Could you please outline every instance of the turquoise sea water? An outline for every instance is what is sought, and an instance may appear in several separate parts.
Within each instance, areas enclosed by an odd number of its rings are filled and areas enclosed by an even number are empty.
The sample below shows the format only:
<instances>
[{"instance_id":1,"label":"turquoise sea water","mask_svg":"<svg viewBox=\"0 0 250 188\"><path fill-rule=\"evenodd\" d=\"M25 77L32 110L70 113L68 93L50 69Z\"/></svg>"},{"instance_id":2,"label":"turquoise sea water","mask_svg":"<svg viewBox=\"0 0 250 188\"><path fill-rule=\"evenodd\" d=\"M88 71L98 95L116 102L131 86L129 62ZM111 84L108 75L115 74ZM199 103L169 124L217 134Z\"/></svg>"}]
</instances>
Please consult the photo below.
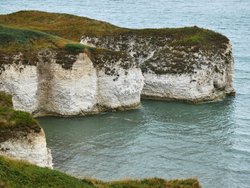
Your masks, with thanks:
<instances>
[{"instance_id":1,"label":"turquoise sea water","mask_svg":"<svg viewBox=\"0 0 250 188\"><path fill-rule=\"evenodd\" d=\"M69 13L107 21L119 26L135 28L156 27L174 27L195 25L215 30L222 33L231 39L233 46L235 61L234 85L238 95L234 98L229 98L222 102L197 105L157 101L143 101L140 109L126 112L106 113L94 116L64 119L60 118L43 118L39 119L47 134L48 145L52 148L55 168L80 177L92 177L107 180L119 179L131 177L136 178L152 177L177 178L198 177L203 187L211 188L224 187L228 188L243 187L250 187L250 0L244 0L161 0L150 1L142 0L87 0L83 1L77 0L63 0L59 1L47 0L40 1L32 0L0 0L0 14L10 13L15 11L27 9Z\"/></svg>"}]
</instances>

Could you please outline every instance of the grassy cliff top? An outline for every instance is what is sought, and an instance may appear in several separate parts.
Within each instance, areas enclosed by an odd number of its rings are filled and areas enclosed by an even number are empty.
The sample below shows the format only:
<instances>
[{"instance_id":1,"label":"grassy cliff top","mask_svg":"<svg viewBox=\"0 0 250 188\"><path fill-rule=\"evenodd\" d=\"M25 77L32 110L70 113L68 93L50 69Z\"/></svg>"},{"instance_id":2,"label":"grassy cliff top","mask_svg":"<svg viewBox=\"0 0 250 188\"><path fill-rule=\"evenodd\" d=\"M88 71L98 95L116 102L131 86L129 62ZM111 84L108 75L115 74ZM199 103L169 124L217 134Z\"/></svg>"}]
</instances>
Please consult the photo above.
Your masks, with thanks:
<instances>
[{"instance_id":1,"label":"grassy cliff top","mask_svg":"<svg viewBox=\"0 0 250 188\"><path fill-rule=\"evenodd\" d=\"M37 122L29 113L21 111L17 111L12 108L12 100L11 96L3 92L0 92L0 143L12 138L17 138L15 137L23 136L32 131L33 132L40 132L41 128L39 126Z\"/></svg>"},{"instance_id":2,"label":"grassy cliff top","mask_svg":"<svg viewBox=\"0 0 250 188\"><path fill-rule=\"evenodd\" d=\"M88 54L88 55L96 66L102 67L106 61L117 61L120 59L126 60L126 55L121 52L112 51L105 49L101 49L89 47L67 39L51 34L40 31L34 29L20 28L16 26L12 26L0 25L0 75L3 70L4 72L3 64L9 64L15 62L22 62L22 64L36 65L39 61L38 57L38 53L45 49L49 49L57 53L56 62L62 65L65 69L71 68L76 59L77 54L84 52ZM21 51L22 55L18 58L16 57ZM67 57L73 55L75 58L71 59ZM43 56L47 56L44 53ZM51 57L48 58L51 59Z\"/></svg>"},{"instance_id":3,"label":"grassy cliff top","mask_svg":"<svg viewBox=\"0 0 250 188\"><path fill-rule=\"evenodd\" d=\"M24 28L19 28L15 26L12 26L0 25L0 52L4 53L13 52L17 52L26 50L31 49L34 51L41 49L48 48L55 48L53 49L63 48L66 44L71 42L71 41L64 39L60 37L43 32L36 30Z\"/></svg>"},{"instance_id":4,"label":"grassy cliff top","mask_svg":"<svg viewBox=\"0 0 250 188\"><path fill-rule=\"evenodd\" d=\"M129 187L138 188L144 188L148 187L153 188L200 188L199 182L195 179L179 180L168 181L161 179L156 178L140 180L129 180L110 182L104 182L96 180L86 179L78 179L58 171L39 167L29 164L25 162L12 160L0 157L0 186L2 182L2 187L45 187L59 187L90 188L125 188Z\"/></svg>"},{"instance_id":5,"label":"grassy cliff top","mask_svg":"<svg viewBox=\"0 0 250 188\"><path fill-rule=\"evenodd\" d=\"M0 24L1 24L23 28L35 29L67 39L79 42L81 35L102 37L103 36L128 36L132 35L152 37L165 37L171 39L172 45L179 46L192 46L197 45L204 48L209 48L213 47L222 48L229 42L228 38L218 33L209 30L196 27L173 28L153 29L133 29L121 28L108 23L91 19L85 17L81 17L67 14L56 13L52 13L37 11L21 11L6 15L0 15Z\"/></svg>"},{"instance_id":6,"label":"grassy cliff top","mask_svg":"<svg viewBox=\"0 0 250 188\"><path fill-rule=\"evenodd\" d=\"M79 41L83 33L94 34L113 33L116 31L121 31L122 29L105 22L95 20L84 17L80 17L72 15L66 14L52 13L37 11L21 11L6 15L0 15L0 24L10 25L18 27L23 27L31 29L34 29L46 32L52 34L57 35L64 38L76 41Z\"/></svg>"}]
</instances>

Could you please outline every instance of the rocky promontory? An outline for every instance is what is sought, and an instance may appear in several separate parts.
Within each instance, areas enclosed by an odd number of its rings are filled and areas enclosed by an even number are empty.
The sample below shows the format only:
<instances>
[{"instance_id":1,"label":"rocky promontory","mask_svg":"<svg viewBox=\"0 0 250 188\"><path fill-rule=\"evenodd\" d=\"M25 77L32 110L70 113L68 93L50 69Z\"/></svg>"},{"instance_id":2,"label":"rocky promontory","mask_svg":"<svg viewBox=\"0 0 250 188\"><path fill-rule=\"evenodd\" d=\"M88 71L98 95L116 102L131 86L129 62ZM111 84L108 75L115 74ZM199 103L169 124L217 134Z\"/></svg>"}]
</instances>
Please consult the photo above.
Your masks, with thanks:
<instances>
[{"instance_id":1,"label":"rocky promontory","mask_svg":"<svg viewBox=\"0 0 250 188\"><path fill-rule=\"evenodd\" d=\"M140 66L143 74L145 83L142 92L142 97L145 98L167 100L176 100L197 103L195 102L215 101L224 98L225 96L234 94L234 90L232 85L233 65L232 46L227 38L215 32L195 27L187 27L179 29L159 29L127 30L117 34L90 35L86 34L82 36L81 43L87 45L104 48L112 50L125 52L131 56L133 60Z\"/></svg>"},{"instance_id":2,"label":"rocky promontory","mask_svg":"<svg viewBox=\"0 0 250 188\"><path fill-rule=\"evenodd\" d=\"M64 116L94 114L102 111L113 110L124 110L138 107L140 103L140 98L186 101L191 103L221 100L228 95L233 95L234 91L232 83L233 71L233 63L232 48L228 38L216 32L196 27L190 27L170 29L130 29L117 27L108 23L81 17L65 14L50 13L35 11L21 11L16 13L0 16L0 91L4 91L13 95L13 104L15 109L24 110L29 112L36 116L53 115L60 115Z\"/></svg>"},{"instance_id":3,"label":"rocky promontory","mask_svg":"<svg viewBox=\"0 0 250 188\"><path fill-rule=\"evenodd\" d=\"M6 38L0 49L0 90L9 93L13 96L13 104L15 109L22 110L32 113L34 116L57 115L69 116L70 115L79 115L94 114L102 111L117 110L124 110L138 107L140 103L140 96L143 85L143 77L139 66L123 53L102 49L91 48L51 35L41 32L2 26L2 31L11 32L13 37L8 40ZM16 46L17 40L21 40Z\"/></svg>"}]
</instances>

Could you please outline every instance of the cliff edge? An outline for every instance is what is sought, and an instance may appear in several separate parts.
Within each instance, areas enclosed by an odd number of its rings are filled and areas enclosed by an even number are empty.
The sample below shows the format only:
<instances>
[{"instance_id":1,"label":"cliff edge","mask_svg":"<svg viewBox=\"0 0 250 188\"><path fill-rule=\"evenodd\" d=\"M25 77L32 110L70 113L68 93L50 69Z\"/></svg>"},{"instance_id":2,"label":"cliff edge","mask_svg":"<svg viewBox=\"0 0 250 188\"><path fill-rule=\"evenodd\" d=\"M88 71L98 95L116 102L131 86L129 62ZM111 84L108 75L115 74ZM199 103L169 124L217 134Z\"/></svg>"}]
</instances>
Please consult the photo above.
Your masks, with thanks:
<instances>
[{"instance_id":1,"label":"cliff edge","mask_svg":"<svg viewBox=\"0 0 250 188\"><path fill-rule=\"evenodd\" d=\"M64 116L94 114L102 111L117 110L124 110L133 108L137 108L140 104L140 95L143 87L144 79L138 65L129 57L124 53L112 51L105 49L91 48L57 36L30 29L23 29L6 26L0 26L0 39L2 42L0 45L0 90L9 93L13 96L13 105L15 109L30 112L35 116L56 115L60 115Z\"/></svg>"},{"instance_id":2,"label":"cliff edge","mask_svg":"<svg viewBox=\"0 0 250 188\"><path fill-rule=\"evenodd\" d=\"M185 101L194 103L220 100L235 93L233 86L233 62L232 47L228 38L218 33L209 30L196 27L153 29L130 29L118 27L108 23L74 15L51 13L36 11L21 11L14 13L0 16L0 90L13 94L14 108L30 112L37 116L48 115L80 115L91 114L109 110L124 110L138 107L140 103L140 97L152 99Z\"/></svg>"},{"instance_id":3,"label":"cliff edge","mask_svg":"<svg viewBox=\"0 0 250 188\"><path fill-rule=\"evenodd\" d=\"M196 27L185 27L187 28L165 29L156 29L130 30L124 31L119 34L109 35L111 34L104 34L100 36L96 35L83 35L81 39L81 43L95 47L99 47L117 51L123 51L130 55L134 61L140 66L143 74L145 83L142 92L142 97L151 99L170 100L185 101L194 103L201 102L221 100L228 95L234 95L233 80L233 66L234 62L232 54L232 47L229 40L224 36L209 30Z\"/></svg>"},{"instance_id":4,"label":"cliff edge","mask_svg":"<svg viewBox=\"0 0 250 188\"><path fill-rule=\"evenodd\" d=\"M0 155L5 156L16 159L24 160L42 167L47 167L52 168L52 158L51 154L50 149L47 148L46 140L44 131L38 124L36 120L34 120L30 114L22 111L15 111L12 106L11 96L4 93L0 92Z\"/></svg>"}]
</instances>

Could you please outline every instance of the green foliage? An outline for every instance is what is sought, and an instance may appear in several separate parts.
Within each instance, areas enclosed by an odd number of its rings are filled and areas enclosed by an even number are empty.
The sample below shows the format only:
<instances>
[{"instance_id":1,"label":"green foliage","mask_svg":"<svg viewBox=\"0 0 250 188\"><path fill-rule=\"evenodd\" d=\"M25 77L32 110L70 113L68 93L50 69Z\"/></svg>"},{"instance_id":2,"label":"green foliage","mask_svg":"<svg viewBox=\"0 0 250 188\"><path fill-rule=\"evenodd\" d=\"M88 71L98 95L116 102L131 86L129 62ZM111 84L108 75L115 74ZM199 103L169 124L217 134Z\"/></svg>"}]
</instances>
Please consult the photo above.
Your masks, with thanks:
<instances>
[{"instance_id":1,"label":"green foliage","mask_svg":"<svg viewBox=\"0 0 250 188\"><path fill-rule=\"evenodd\" d=\"M74 43L76 44L66 44L64 47L65 50L72 53L80 53L84 51L85 47L84 45L78 44Z\"/></svg>"},{"instance_id":2,"label":"green foliage","mask_svg":"<svg viewBox=\"0 0 250 188\"><path fill-rule=\"evenodd\" d=\"M45 168L41 168L24 162L11 160L6 159L2 157L0 157L0 177L3 182L9 187L13 188L32 187L59 187L64 188L73 187L77 188L84 187L88 188L89 187L93 187L86 181L78 179L75 178L54 170L52 170Z\"/></svg>"},{"instance_id":3,"label":"green foliage","mask_svg":"<svg viewBox=\"0 0 250 188\"><path fill-rule=\"evenodd\" d=\"M103 185L99 187L108 188L126 188L130 187L137 188L200 188L200 186L197 180L191 179L181 180L177 180L167 181L163 179L155 178L149 178L151 179L137 180L129 180L117 181L106 183L100 184L98 185Z\"/></svg>"},{"instance_id":4,"label":"green foliage","mask_svg":"<svg viewBox=\"0 0 250 188\"><path fill-rule=\"evenodd\" d=\"M92 34L107 33L111 34L120 29L108 23L77 16L66 14L49 13L45 12L37 11L20 11L15 13L6 15L0 15L0 24L10 25L15 26L27 28L32 28L65 38L71 40L75 41L79 41L80 37L85 33Z\"/></svg>"},{"instance_id":5,"label":"green foliage","mask_svg":"<svg viewBox=\"0 0 250 188\"><path fill-rule=\"evenodd\" d=\"M13 106L12 102L12 98L11 95L9 95L4 92L0 92L0 108L2 105L2 107L6 106L4 107L12 107Z\"/></svg>"},{"instance_id":6,"label":"green foliage","mask_svg":"<svg viewBox=\"0 0 250 188\"><path fill-rule=\"evenodd\" d=\"M194 179L180 180L167 181L162 179L156 178L140 180L128 180L109 182L104 182L92 179L78 179L55 170L52 170L47 168L43 168L32 165L25 162L12 160L0 157L0 182L2 181L7 187L20 188L38 187L37 188L44 187L42 188L51 187L55 187L66 188L70 187L79 188L126 188L130 187L137 188L164 188L200 188L198 181Z\"/></svg>"},{"instance_id":7,"label":"green foliage","mask_svg":"<svg viewBox=\"0 0 250 188\"><path fill-rule=\"evenodd\" d=\"M13 138L21 134L18 133L28 133L32 131L36 132L40 132L41 128L39 127L38 123L32 116L32 115L26 112L21 111L17 111L12 108L12 100L11 96L3 92L0 92L0 142L2 142L9 139L9 138Z\"/></svg>"},{"instance_id":8,"label":"green foliage","mask_svg":"<svg viewBox=\"0 0 250 188\"><path fill-rule=\"evenodd\" d=\"M35 52L41 49L49 48L52 49L58 49L63 48L65 44L69 42L68 40L61 38L57 36L53 35L47 33L32 29L25 28L21 28L10 26L0 25L0 64L4 62L5 61L1 57L5 56L9 54L16 54L17 52L28 53L32 54L32 52Z\"/></svg>"},{"instance_id":9,"label":"green foliage","mask_svg":"<svg viewBox=\"0 0 250 188\"><path fill-rule=\"evenodd\" d=\"M112 25L108 23L95 20L84 17L75 16L66 14L52 13L37 11L22 11L7 15L0 15L0 24L10 25L14 25L23 28L34 28L34 29L59 36L69 40L78 41L83 35L96 37L109 36L113 36L114 38L122 36L126 37L132 35L152 37L162 37L167 38L171 41L173 46L189 46L198 45L198 47L205 49L217 48L221 48L223 43L228 42L227 37L213 31L200 28L196 26L192 27L176 28L148 29L132 29L122 28Z\"/></svg>"},{"instance_id":10,"label":"green foliage","mask_svg":"<svg viewBox=\"0 0 250 188\"><path fill-rule=\"evenodd\" d=\"M32 126L39 123L37 123L37 122L29 113L21 111L13 111L10 117L10 121L14 123L13 124L20 126Z\"/></svg>"},{"instance_id":11,"label":"green foliage","mask_svg":"<svg viewBox=\"0 0 250 188\"><path fill-rule=\"evenodd\" d=\"M205 49L216 50L220 48L224 48L225 43L228 43L229 41L226 37L218 33L205 29L199 28L195 26L193 27L189 27L173 29L173 30L177 30L172 34L174 39L172 43L173 47L174 46L195 47L194 46Z\"/></svg>"},{"instance_id":12,"label":"green foliage","mask_svg":"<svg viewBox=\"0 0 250 188\"><path fill-rule=\"evenodd\" d=\"M0 24L0 46L4 46L9 44L12 43L20 43L22 44L30 42L33 40L35 40L43 38L48 38L49 36L48 34L37 31L30 30L24 29L18 29L2 26Z\"/></svg>"}]
</instances>

